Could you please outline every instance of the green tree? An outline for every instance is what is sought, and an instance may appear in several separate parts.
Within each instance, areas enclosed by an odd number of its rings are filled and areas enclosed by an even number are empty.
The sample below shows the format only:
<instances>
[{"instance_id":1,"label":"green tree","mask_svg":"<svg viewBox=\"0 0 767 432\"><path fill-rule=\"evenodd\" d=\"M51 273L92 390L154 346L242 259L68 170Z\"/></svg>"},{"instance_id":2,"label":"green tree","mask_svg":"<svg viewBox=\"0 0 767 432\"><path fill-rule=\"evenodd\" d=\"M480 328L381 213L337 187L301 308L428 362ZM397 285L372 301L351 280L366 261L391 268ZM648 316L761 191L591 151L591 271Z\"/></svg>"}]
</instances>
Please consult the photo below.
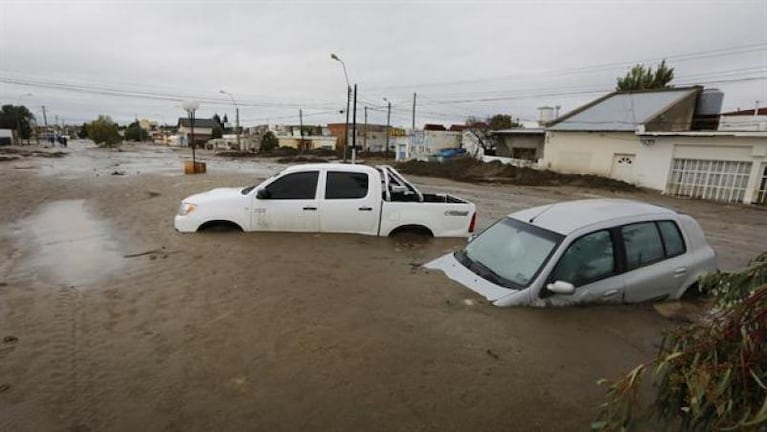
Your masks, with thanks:
<instances>
[{"instance_id":1,"label":"green tree","mask_svg":"<svg viewBox=\"0 0 767 432\"><path fill-rule=\"evenodd\" d=\"M221 124L216 124L212 129L211 138L214 139L222 138L223 134L223 128L219 125Z\"/></svg>"},{"instance_id":2,"label":"green tree","mask_svg":"<svg viewBox=\"0 0 767 432\"><path fill-rule=\"evenodd\" d=\"M84 139L88 138L87 125L88 125L87 122L84 122L81 127L78 133L78 137L82 139Z\"/></svg>"},{"instance_id":3,"label":"green tree","mask_svg":"<svg viewBox=\"0 0 767 432\"><path fill-rule=\"evenodd\" d=\"M674 77L674 69L667 66L664 58L654 71L651 66L646 66L639 64L635 65L624 77L618 77L616 90L623 91L628 91L671 88L674 86L670 83Z\"/></svg>"},{"instance_id":4,"label":"green tree","mask_svg":"<svg viewBox=\"0 0 767 432\"><path fill-rule=\"evenodd\" d=\"M274 149L278 147L279 141L277 137L270 131L268 131L262 136L260 146L260 152L270 152Z\"/></svg>"},{"instance_id":5,"label":"green tree","mask_svg":"<svg viewBox=\"0 0 767 432\"><path fill-rule=\"evenodd\" d=\"M87 130L88 137L98 144L110 147L121 142L122 138L119 133L118 125L108 116L104 115L100 115L97 119L89 123L86 128Z\"/></svg>"},{"instance_id":6,"label":"green tree","mask_svg":"<svg viewBox=\"0 0 767 432\"><path fill-rule=\"evenodd\" d=\"M124 139L132 141L140 141L142 142L147 140L149 135L147 131L140 127L139 123L135 121L129 125L124 132Z\"/></svg>"},{"instance_id":7,"label":"green tree","mask_svg":"<svg viewBox=\"0 0 767 432\"><path fill-rule=\"evenodd\" d=\"M35 117L25 106L3 105L0 111L0 128L5 129L11 129L15 131L20 138L27 139L31 138L32 127Z\"/></svg>"},{"instance_id":8,"label":"green tree","mask_svg":"<svg viewBox=\"0 0 767 432\"><path fill-rule=\"evenodd\" d=\"M514 128L520 126L519 123L515 122L510 115L504 114L497 114L487 119L487 123L489 130L497 130Z\"/></svg>"}]
</instances>

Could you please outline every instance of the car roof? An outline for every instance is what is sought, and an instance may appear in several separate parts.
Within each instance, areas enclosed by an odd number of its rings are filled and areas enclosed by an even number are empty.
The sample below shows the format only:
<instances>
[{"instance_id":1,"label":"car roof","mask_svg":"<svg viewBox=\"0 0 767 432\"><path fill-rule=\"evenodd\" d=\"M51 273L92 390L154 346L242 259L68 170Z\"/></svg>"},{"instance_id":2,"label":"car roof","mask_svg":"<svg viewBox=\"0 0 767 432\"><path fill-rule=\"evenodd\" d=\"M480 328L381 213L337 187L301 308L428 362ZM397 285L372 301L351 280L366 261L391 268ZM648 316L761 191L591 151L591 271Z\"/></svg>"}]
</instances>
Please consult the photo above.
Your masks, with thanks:
<instances>
[{"instance_id":1,"label":"car roof","mask_svg":"<svg viewBox=\"0 0 767 432\"><path fill-rule=\"evenodd\" d=\"M581 228L593 225L601 224L633 217L640 218L650 216L667 217L678 213L667 208L652 204L624 199L587 199L562 202L532 208L509 214L509 217L526 222L545 229L562 234L567 235Z\"/></svg>"},{"instance_id":2,"label":"car roof","mask_svg":"<svg viewBox=\"0 0 767 432\"><path fill-rule=\"evenodd\" d=\"M377 172L376 168L366 165L338 163L311 163L309 164L301 164L290 166L283 171L283 173L287 173L310 170L333 170L359 172Z\"/></svg>"}]
</instances>

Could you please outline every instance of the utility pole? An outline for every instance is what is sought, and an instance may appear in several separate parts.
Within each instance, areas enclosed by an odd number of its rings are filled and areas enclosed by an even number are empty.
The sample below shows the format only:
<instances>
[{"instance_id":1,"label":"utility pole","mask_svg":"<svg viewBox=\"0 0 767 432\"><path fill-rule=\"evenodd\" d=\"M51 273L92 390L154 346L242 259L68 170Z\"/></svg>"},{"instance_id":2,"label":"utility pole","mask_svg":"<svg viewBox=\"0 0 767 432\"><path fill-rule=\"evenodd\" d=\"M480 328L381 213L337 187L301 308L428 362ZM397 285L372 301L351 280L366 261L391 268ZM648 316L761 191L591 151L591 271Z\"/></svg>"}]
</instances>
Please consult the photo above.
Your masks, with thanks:
<instances>
[{"instance_id":1,"label":"utility pole","mask_svg":"<svg viewBox=\"0 0 767 432\"><path fill-rule=\"evenodd\" d=\"M414 134L415 132L415 126L416 106L416 99L417 95L414 91L413 99L412 116L412 128Z\"/></svg>"},{"instance_id":2,"label":"utility pole","mask_svg":"<svg viewBox=\"0 0 767 432\"><path fill-rule=\"evenodd\" d=\"M240 136L240 128L239 111L239 107L235 104L236 110L236 137L238 149L243 152L243 148L241 147Z\"/></svg>"},{"instance_id":3,"label":"utility pole","mask_svg":"<svg viewBox=\"0 0 767 432\"><path fill-rule=\"evenodd\" d=\"M304 147L303 136L303 127L302 114L302 110L300 107L299 112L300 130L299 151L303 152Z\"/></svg>"},{"instance_id":4,"label":"utility pole","mask_svg":"<svg viewBox=\"0 0 767 432\"><path fill-rule=\"evenodd\" d=\"M416 104L416 98L417 96L415 92L414 93L413 98L412 117L411 132L411 136L410 151L406 152L409 154L412 152L415 145L415 126Z\"/></svg>"},{"instance_id":5,"label":"utility pole","mask_svg":"<svg viewBox=\"0 0 767 432\"><path fill-rule=\"evenodd\" d=\"M357 84L354 85L353 106L353 110L352 145L352 152L351 163L354 164L356 163L356 117L357 95Z\"/></svg>"},{"instance_id":6,"label":"utility pole","mask_svg":"<svg viewBox=\"0 0 767 432\"><path fill-rule=\"evenodd\" d=\"M391 102L387 100L387 115L386 136L386 146L384 155L386 159L387 157L388 159L388 154L390 143L390 122L391 106Z\"/></svg>"},{"instance_id":7,"label":"utility pole","mask_svg":"<svg viewBox=\"0 0 767 432\"><path fill-rule=\"evenodd\" d=\"M364 106L364 126L363 145L363 149L364 151L368 151L367 139L368 131L368 106Z\"/></svg>"},{"instance_id":8,"label":"utility pole","mask_svg":"<svg viewBox=\"0 0 767 432\"><path fill-rule=\"evenodd\" d=\"M46 112L46 108L44 105L40 108L42 108L42 112L44 121L44 128L46 135L48 132L48 128Z\"/></svg>"}]
</instances>

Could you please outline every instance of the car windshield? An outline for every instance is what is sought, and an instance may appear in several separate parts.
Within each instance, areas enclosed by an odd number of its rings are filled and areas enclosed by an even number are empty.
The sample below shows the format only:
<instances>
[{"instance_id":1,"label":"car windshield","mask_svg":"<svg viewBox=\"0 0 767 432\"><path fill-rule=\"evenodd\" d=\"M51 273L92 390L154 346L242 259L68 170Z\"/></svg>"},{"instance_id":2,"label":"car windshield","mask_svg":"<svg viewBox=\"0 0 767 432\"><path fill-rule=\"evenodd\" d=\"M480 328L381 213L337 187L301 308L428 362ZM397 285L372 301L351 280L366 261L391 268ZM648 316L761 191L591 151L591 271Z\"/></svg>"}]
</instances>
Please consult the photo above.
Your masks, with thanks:
<instances>
[{"instance_id":1,"label":"car windshield","mask_svg":"<svg viewBox=\"0 0 767 432\"><path fill-rule=\"evenodd\" d=\"M556 247L564 236L511 218L504 218L485 230L469 243L465 249L456 253L456 258L475 273L494 283L514 289L526 288L533 281Z\"/></svg>"}]
</instances>

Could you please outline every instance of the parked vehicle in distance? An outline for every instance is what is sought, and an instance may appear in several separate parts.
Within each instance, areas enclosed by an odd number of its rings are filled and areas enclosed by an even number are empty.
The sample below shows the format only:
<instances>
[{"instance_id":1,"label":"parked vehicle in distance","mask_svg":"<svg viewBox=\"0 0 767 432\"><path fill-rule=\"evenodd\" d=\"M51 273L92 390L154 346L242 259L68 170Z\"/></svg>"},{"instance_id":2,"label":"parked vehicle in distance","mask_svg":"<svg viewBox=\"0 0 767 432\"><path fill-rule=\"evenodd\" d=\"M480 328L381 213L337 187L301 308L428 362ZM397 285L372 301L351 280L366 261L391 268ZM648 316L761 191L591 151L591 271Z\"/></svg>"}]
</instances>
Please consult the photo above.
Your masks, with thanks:
<instances>
[{"instance_id":1,"label":"parked vehicle in distance","mask_svg":"<svg viewBox=\"0 0 767 432\"><path fill-rule=\"evenodd\" d=\"M446 148L440 150L436 153L430 156L429 159L431 161L442 162L446 160L458 157L467 155L466 149L462 148Z\"/></svg>"},{"instance_id":2,"label":"parked vehicle in distance","mask_svg":"<svg viewBox=\"0 0 767 432\"><path fill-rule=\"evenodd\" d=\"M423 194L390 166L371 166L329 163L299 165L288 168L258 185L241 188L220 188L187 197L182 202L174 221L177 231L192 232L209 229L230 228L246 231L274 231L352 233L385 236L404 231L417 231L437 237L466 237L475 230L476 208L474 204L448 194Z\"/></svg>"},{"instance_id":3,"label":"parked vehicle in distance","mask_svg":"<svg viewBox=\"0 0 767 432\"><path fill-rule=\"evenodd\" d=\"M462 250L444 256L426 264L425 268L441 270L450 278L478 293L497 306L533 305L538 306L609 302L623 302L630 303L680 298L703 274L717 271L716 253L708 244L698 223L691 217L660 206L626 200L596 199L565 202L523 210L504 217L480 233Z\"/></svg>"}]
</instances>

